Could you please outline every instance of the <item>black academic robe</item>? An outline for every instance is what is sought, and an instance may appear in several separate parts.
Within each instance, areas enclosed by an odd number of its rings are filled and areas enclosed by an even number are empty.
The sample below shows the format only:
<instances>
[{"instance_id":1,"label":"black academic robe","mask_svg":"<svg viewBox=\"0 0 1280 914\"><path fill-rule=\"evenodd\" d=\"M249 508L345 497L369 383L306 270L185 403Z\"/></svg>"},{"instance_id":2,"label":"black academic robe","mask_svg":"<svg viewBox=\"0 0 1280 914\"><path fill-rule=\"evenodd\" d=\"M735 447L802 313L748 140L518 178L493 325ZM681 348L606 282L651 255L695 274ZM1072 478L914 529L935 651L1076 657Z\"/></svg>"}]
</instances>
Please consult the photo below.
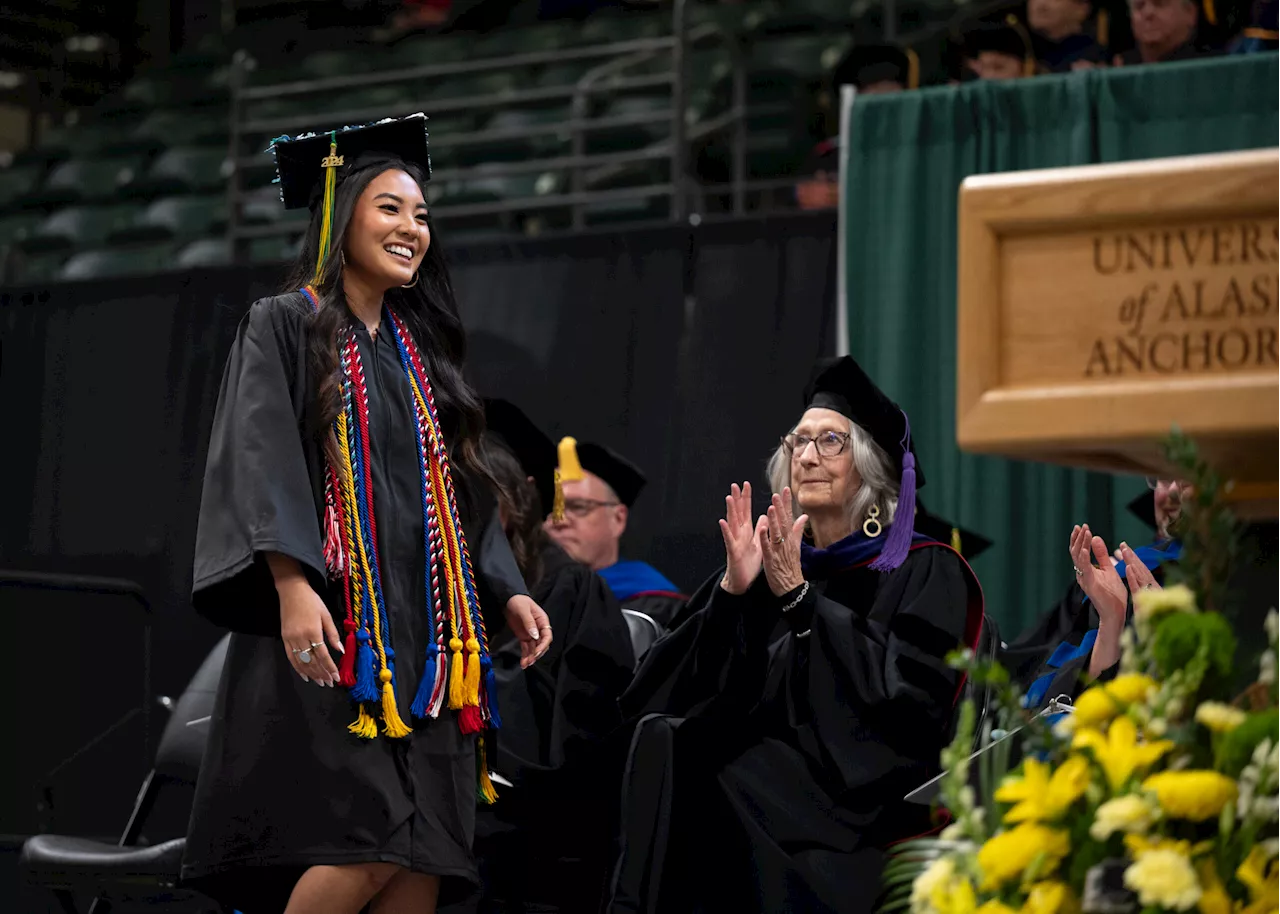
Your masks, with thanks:
<instances>
[{"instance_id":1,"label":"black academic robe","mask_svg":"<svg viewBox=\"0 0 1280 914\"><path fill-rule=\"evenodd\" d=\"M914 547L901 567L885 575L860 566L812 582L806 597L784 616L779 610L793 595L774 597L762 576L745 595L733 596L721 590L717 573L690 600L691 615L651 649L622 701L624 714L638 721L624 774L621 853L612 877L609 912L735 911L867 912L875 904L885 845L925 829L927 810L901 802L906 793L935 774L949 733L962 676L947 666L945 655L981 629L982 601L977 581L959 555L938 543ZM771 644L770 635L781 616L790 630Z\"/></svg>"},{"instance_id":2,"label":"black academic robe","mask_svg":"<svg viewBox=\"0 0 1280 914\"><path fill-rule=\"evenodd\" d=\"M257 301L242 322L225 370L211 435L196 542L193 601L198 612L233 632L218 693L192 813L183 868L184 879L248 914L281 910L297 877L311 865L381 861L444 877L445 896L478 878L471 849L475 817L476 738L460 734L455 713L443 712L437 720L411 720L409 713L433 629L427 611L419 465L410 389L389 331L372 338L362 326L356 327L368 390L372 473L383 591L394 649L397 707L415 732L405 739L360 739L346 729L357 713L345 689L303 682L291 666L279 635L278 599L263 553L277 551L296 559L333 614L339 633L345 618L341 588L325 578L322 539L324 461L320 444L306 433L312 391L305 354L310 308L301 293ZM460 514L475 559L481 604L498 617L510 596L526 591L505 538L493 518L492 497L465 479L455 465ZM440 417L448 435L451 424L448 414Z\"/></svg>"},{"instance_id":3,"label":"black academic robe","mask_svg":"<svg viewBox=\"0 0 1280 914\"><path fill-rule=\"evenodd\" d=\"M504 721L490 767L515 786L499 789L499 802L478 812L477 850L491 899L500 899L508 906L535 901L566 911L596 911L604 881L617 804L604 798L617 797L617 766L603 759L607 739L622 723L617 700L631 682L635 665L628 626L605 582L550 541L542 551L542 576L532 587L532 596L548 614L556 637L547 654L528 670L519 669L519 643L508 633L494 639L494 666ZM568 877L562 863L570 858L580 862Z\"/></svg>"}]
</instances>

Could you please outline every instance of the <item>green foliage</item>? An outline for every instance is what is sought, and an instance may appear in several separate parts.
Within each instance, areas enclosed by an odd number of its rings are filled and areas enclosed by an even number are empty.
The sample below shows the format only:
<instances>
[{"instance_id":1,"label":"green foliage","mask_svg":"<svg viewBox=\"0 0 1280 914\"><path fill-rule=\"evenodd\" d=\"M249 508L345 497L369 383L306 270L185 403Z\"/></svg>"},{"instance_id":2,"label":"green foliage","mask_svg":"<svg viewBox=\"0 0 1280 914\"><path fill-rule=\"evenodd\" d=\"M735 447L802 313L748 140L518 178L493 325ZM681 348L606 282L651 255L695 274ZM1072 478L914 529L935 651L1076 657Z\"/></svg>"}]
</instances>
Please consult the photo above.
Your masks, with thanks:
<instances>
[{"instance_id":1,"label":"green foliage","mask_svg":"<svg viewBox=\"0 0 1280 914\"><path fill-rule=\"evenodd\" d=\"M1221 770L1232 777L1238 777L1250 760L1255 749L1265 739L1275 739L1280 725L1280 714L1275 707L1249 714L1243 724L1223 735L1220 750Z\"/></svg>"},{"instance_id":2,"label":"green foliage","mask_svg":"<svg viewBox=\"0 0 1280 914\"><path fill-rule=\"evenodd\" d=\"M1204 665L1204 678L1200 688L1208 694L1215 694L1228 685L1232 676L1236 639L1229 622L1220 615L1208 613L1173 613L1159 619L1154 638L1153 653L1161 679L1168 679L1174 672Z\"/></svg>"},{"instance_id":3,"label":"green foliage","mask_svg":"<svg viewBox=\"0 0 1280 914\"><path fill-rule=\"evenodd\" d=\"M1240 548L1240 527L1224 498L1229 485L1201 458L1194 442L1175 427L1164 444L1165 459L1182 471L1182 479L1190 483L1191 491L1184 493L1181 513L1172 531L1182 542L1182 552L1177 566L1171 569L1169 583L1186 583L1196 595L1198 607L1207 612L1228 612L1228 594L1229 578Z\"/></svg>"}]
</instances>

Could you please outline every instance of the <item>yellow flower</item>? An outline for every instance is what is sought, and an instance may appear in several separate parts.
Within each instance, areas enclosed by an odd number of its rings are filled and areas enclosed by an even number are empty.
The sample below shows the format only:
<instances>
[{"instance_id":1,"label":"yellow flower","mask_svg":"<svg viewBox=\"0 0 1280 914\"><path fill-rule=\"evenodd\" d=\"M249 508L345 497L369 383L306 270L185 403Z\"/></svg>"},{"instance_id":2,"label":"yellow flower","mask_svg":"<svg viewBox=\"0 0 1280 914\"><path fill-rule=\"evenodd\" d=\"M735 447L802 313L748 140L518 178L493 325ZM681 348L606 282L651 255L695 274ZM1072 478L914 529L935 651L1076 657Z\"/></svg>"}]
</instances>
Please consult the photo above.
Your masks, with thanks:
<instances>
[{"instance_id":1,"label":"yellow flower","mask_svg":"<svg viewBox=\"0 0 1280 914\"><path fill-rule=\"evenodd\" d=\"M1135 862L1127 867L1124 874L1124 885L1138 894L1140 904L1144 906L1155 906L1178 911L1188 910L1197 905L1201 897L1202 890L1189 857L1175 850L1165 849L1155 849L1139 855Z\"/></svg>"},{"instance_id":2,"label":"yellow flower","mask_svg":"<svg viewBox=\"0 0 1280 914\"><path fill-rule=\"evenodd\" d=\"M1087 760L1079 756L1071 756L1050 775L1050 766L1031 757L1025 760L1022 778L1007 777L993 795L998 802L1015 804L1004 817L1004 822L1013 823L1024 821L1046 821L1056 819L1083 794L1089 783L1089 766Z\"/></svg>"},{"instance_id":3,"label":"yellow flower","mask_svg":"<svg viewBox=\"0 0 1280 914\"><path fill-rule=\"evenodd\" d=\"M980 888L985 891L1002 886L1017 878L1021 879L1032 863L1039 863L1031 877L1050 875L1070 850L1069 840L1066 832L1031 822L1024 822L987 840L978 852L977 861L982 874Z\"/></svg>"},{"instance_id":4,"label":"yellow flower","mask_svg":"<svg viewBox=\"0 0 1280 914\"><path fill-rule=\"evenodd\" d=\"M1280 873L1277 869L1277 862L1261 844L1255 845L1236 871L1236 878L1248 889L1250 896L1250 903L1240 914L1265 914L1276 911L1280 904Z\"/></svg>"},{"instance_id":5,"label":"yellow flower","mask_svg":"<svg viewBox=\"0 0 1280 914\"><path fill-rule=\"evenodd\" d=\"M1093 686L1080 695L1074 704L1075 712L1072 716L1075 720L1077 728L1097 726L1114 718L1128 705L1142 703L1158 687L1154 680L1145 675L1132 673L1118 676L1109 683Z\"/></svg>"},{"instance_id":6,"label":"yellow flower","mask_svg":"<svg viewBox=\"0 0 1280 914\"><path fill-rule=\"evenodd\" d=\"M1214 771L1207 770L1162 771L1147 778L1143 783L1142 787L1155 793L1163 810L1168 817L1198 821L1203 821L1216 817L1225 805L1235 800L1237 788L1234 780Z\"/></svg>"},{"instance_id":7,"label":"yellow flower","mask_svg":"<svg viewBox=\"0 0 1280 914\"><path fill-rule=\"evenodd\" d=\"M1118 791L1136 771L1149 767L1173 747L1174 743L1166 740L1138 743L1136 725L1127 717L1120 717L1112 722L1105 735L1096 729L1079 730L1073 739L1072 748L1090 750L1095 760L1102 768L1112 791Z\"/></svg>"},{"instance_id":8,"label":"yellow flower","mask_svg":"<svg viewBox=\"0 0 1280 914\"><path fill-rule=\"evenodd\" d=\"M1220 702L1204 702L1197 707L1195 714L1195 720L1213 732L1220 733L1230 732L1244 722L1247 716L1244 711Z\"/></svg>"},{"instance_id":9,"label":"yellow flower","mask_svg":"<svg viewBox=\"0 0 1280 914\"><path fill-rule=\"evenodd\" d=\"M1233 906L1231 898L1227 893L1218 875L1213 861L1209 859L1204 859L1199 861L1196 868L1202 889L1202 893L1199 903L1200 914L1232 914Z\"/></svg>"},{"instance_id":10,"label":"yellow flower","mask_svg":"<svg viewBox=\"0 0 1280 914\"><path fill-rule=\"evenodd\" d=\"M1196 611L1194 595L1186 585L1179 584L1166 588L1154 588L1140 591L1133 596L1135 618L1141 621L1151 620L1166 613L1175 612L1191 613Z\"/></svg>"},{"instance_id":11,"label":"yellow flower","mask_svg":"<svg viewBox=\"0 0 1280 914\"><path fill-rule=\"evenodd\" d=\"M1158 687L1155 681L1149 677L1141 674L1131 673L1117 676L1103 687L1109 696L1127 704L1137 704L1145 701Z\"/></svg>"},{"instance_id":12,"label":"yellow flower","mask_svg":"<svg viewBox=\"0 0 1280 914\"><path fill-rule=\"evenodd\" d=\"M976 894L969 878L957 872L953 858L943 857L934 861L913 882L910 902L912 914L976 914L977 905Z\"/></svg>"},{"instance_id":13,"label":"yellow flower","mask_svg":"<svg viewBox=\"0 0 1280 914\"><path fill-rule=\"evenodd\" d=\"M1075 909L1075 900L1067 886L1059 881L1043 881L1032 886L1019 914L1067 914Z\"/></svg>"},{"instance_id":14,"label":"yellow flower","mask_svg":"<svg viewBox=\"0 0 1280 914\"><path fill-rule=\"evenodd\" d=\"M1130 794L1107 801L1099 806L1089 832L1091 837L1100 842L1105 841L1116 832L1135 834L1145 833L1154 822L1158 815L1158 810L1143 796Z\"/></svg>"},{"instance_id":15,"label":"yellow flower","mask_svg":"<svg viewBox=\"0 0 1280 914\"><path fill-rule=\"evenodd\" d=\"M992 899L982 904L974 914L1019 914L1016 910L996 899Z\"/></svg>"}]
</instances>

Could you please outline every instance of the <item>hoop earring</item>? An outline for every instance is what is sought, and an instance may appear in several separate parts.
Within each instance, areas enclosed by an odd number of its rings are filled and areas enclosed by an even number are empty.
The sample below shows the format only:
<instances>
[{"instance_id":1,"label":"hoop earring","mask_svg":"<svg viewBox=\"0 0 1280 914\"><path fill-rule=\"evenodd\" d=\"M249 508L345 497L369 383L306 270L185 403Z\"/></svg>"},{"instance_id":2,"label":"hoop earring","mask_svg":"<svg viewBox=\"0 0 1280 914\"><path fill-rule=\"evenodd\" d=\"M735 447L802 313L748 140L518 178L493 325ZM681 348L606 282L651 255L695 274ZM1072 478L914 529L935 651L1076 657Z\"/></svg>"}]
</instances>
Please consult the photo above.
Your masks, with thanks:
<instances>
[{"instance_id":1,"label":"hoop earring","mask_svg":"<svg viewBox=\"0 0 1280 914\"><path fill-rule=\"evenodd\" d=\"M869 510L868 515L862 527L863 533L869 538L873 539L879 537L882 532L882 525L878 519L880 512L879 506L873 504Z\"/></svg>"},{"instance_id":2,"label":"hoop earring","mask_svg":"<svg viewBox=\"0 0 1280 914\"><path fill-rule=\"evenodd\" d=\"M401 286L401 288L408 289L413 288L418 282L419 278L419 274L416 270L413 279L409 284L405 284Z\"/></svg>"}]
</instances>

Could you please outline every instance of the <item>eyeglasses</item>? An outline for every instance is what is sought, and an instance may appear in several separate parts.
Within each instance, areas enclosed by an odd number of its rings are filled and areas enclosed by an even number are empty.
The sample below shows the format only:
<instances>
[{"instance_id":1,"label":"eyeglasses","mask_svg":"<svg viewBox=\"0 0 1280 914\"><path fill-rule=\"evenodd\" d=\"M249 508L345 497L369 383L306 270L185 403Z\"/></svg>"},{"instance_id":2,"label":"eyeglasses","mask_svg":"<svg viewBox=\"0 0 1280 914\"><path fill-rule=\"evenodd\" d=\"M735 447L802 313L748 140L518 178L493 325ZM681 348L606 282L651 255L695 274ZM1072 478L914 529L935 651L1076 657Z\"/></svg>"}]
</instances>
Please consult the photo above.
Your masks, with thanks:
<instances>
[{"instance_id":1,"label":"eyeglasses","mask_svg":"<svg viewBox=\"0 0 1280 914\"><path fill-rule=\"evenodd\" d=\"M621 502L613 501L604 501L589 499L566 499L564 505L565 513L579 519L586 517L599 508L617 506Z\"/></svg>"},{"instance_id":2,"label":"eyeglasses","mask_svg":"<svg viewBox=\"0 0 1280 914\"><path fill-rule=\"evenodd\" d=\"M829 431L821 433L815 437L793 434L785 436L781 439L783 445L792 457L803 453L810 443L814 444L820 457L825 458L832 458L842 454L850 442L851 434Z\"/></svg>"},{"instance_id":3,"label":"eyeglasses","mask_svg":"<svg viewBox=\"0 0 1280 914\"><path fill-rule=\"evenodd\" d=\"M1183 483L1177 480L1165 480L1154 477L1146 477L1145 480L1147 486L1151 491L1155 491L1162 483L1171 488L1175 488L1182 489Z\"/></svg>"}]
</instances>

